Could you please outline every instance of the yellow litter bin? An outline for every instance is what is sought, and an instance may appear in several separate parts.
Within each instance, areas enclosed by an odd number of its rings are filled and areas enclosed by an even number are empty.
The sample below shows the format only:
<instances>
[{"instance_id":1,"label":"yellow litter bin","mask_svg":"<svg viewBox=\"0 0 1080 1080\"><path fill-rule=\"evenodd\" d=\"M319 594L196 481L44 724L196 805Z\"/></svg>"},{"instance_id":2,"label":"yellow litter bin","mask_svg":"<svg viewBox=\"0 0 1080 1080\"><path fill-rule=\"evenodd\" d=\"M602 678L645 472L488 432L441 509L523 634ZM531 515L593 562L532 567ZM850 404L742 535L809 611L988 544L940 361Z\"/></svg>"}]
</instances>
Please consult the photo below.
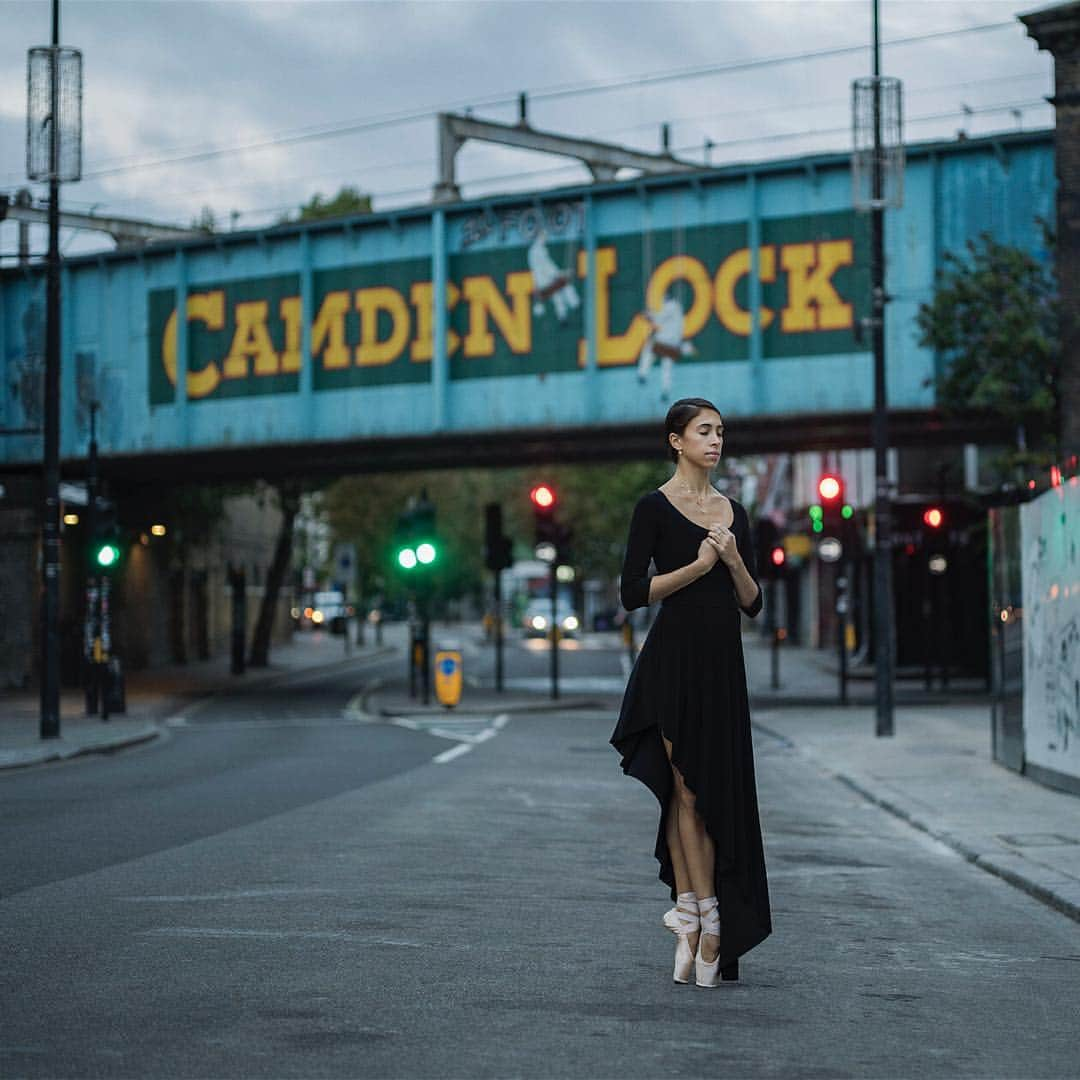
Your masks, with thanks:
<instances>
[{"instance_id":1,"label":"yellow litter bin","mask_svg":"<svg viewBox=\"0 0 1080 1080\"><path fill-rule=\"evenodd\" d=\"M459 650L440 650L435 657L435 690L438 701L447 708L452 708L460 702L462 687L462 656Z\"/></svg>"}]
</instances>

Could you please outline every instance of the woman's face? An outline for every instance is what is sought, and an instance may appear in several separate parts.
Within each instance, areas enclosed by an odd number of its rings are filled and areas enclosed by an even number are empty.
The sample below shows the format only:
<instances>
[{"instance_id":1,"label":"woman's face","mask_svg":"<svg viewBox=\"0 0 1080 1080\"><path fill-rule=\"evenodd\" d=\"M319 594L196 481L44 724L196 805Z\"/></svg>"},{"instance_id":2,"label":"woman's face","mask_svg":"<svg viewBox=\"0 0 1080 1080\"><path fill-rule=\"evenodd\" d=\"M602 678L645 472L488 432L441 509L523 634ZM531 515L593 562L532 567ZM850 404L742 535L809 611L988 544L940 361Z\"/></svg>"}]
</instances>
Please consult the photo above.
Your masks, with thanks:
<instances>
[{"instance_id":1,"label":"woman's face","mask_svg":"<svg viewBox=\"0 0 1080 1080\"><path fill-rule=\"evenodd\" d=\"M721 455L723 443L723 421L718 413L710 409L703 409L688 423L681 436L671 435L671 443L682 450L682 459L692 465L706 469L715 467Z\"/></svg>"}]
</instances>

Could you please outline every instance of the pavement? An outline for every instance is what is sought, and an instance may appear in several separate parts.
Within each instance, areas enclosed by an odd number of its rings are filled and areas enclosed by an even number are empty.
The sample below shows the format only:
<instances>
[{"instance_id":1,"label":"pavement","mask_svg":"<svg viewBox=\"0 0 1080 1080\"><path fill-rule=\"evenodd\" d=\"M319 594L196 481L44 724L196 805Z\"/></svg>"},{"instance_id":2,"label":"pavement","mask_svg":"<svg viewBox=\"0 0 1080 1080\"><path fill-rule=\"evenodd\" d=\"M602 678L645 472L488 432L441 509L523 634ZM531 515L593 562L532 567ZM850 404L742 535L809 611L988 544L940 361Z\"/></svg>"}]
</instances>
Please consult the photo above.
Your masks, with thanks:
<instances>
[{"instance_id":1,"label":"pavement","mask_svg":"<svg viewBox=\"0 0 1080 1080\"><path fill-rule=\"evenodd\" d=\"M800 753L841 783L967 859L1073 919L1080 922L1080 800L1069 794L1050 790L995 763L991 757L989 699L968 689L949 695L937 690L920 703L910 683L899 692L892 737L876 737L874 709L863 704L825 704L837 691L830 655L789 646L782 651L780 688L772 688L770 645L755 632L744 639L754 725ZM296 635L292 643L274 648L271 668L230 676L226 658L128 676L128 714L106 722L81 716L82 694L64 694L61 739L40 740L37 733L37 700L33 694L0 694L0 769L37 764L93 752L111 752L157 737L167 719L211 695L245 686L263 685L301 670L333 666L403 648L405 627L387 627L383 646L370 641L345 655L342 640L320 632ZM490 677L472 674L490 667L490 650L475 627L465 627L456 632L471 670L457 710L411 697L403 681L372 682L348 705L355 718L391 720L430 730L440 717L466 727L469 720L541 711L617 710L617 695L568 693L556 701L534 690L512 689L496 694Z\"/></svg>"}]
</instances>

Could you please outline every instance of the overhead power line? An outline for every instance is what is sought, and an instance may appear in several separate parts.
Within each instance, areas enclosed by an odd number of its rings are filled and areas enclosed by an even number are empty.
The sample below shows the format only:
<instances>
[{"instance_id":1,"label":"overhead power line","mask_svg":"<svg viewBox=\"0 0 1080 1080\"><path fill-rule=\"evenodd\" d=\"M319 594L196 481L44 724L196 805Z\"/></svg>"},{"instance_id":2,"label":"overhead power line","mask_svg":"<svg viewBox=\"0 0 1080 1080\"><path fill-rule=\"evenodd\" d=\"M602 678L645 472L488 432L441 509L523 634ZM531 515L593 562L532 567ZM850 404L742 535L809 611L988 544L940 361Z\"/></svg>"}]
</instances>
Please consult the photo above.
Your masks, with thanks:
<instances>
[{"instance_id":1,"label":"overhead power line","mask_svg":"<svg viewBox=\"0 0 1080 1080\"><path fill-rule=\"evenodd\" d=\"M93 179L116 174L208 160L281 146L341 137L430 119L438 113L467 107L486 108L515 104L519 98L516 93L448 105L423 107L334 125L302 129L249 143L174 154L153 159L108 165L83 170L83 179ZM613 79L553 85L527 92L531 101L546 101L609 92L628 87L640 87L675 81L742 72L755 69L867 52L869 45L862 43L802 52L625 76ZM1014 19L973 26L928 32L883 42L883 47L897 47L960 36L1018 27Z\"/></svg>"}]
</instances>

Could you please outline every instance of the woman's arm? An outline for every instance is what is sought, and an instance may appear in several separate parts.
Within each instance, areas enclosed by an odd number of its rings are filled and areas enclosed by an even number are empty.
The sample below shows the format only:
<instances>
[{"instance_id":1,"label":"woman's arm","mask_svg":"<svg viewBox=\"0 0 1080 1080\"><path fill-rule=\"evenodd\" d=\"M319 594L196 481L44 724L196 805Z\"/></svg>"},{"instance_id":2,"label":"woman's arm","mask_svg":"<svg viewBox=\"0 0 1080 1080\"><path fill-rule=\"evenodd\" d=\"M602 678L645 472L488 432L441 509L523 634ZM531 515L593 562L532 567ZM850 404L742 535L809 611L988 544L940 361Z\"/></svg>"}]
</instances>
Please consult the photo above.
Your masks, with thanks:
<instances>
[{"instance_id":1,"label":"woman's arm","mask_svg":"<svg viewBox=\"0 0 1080 1080\"><path fill-rule=\"evenodd\" d=\"M650 592L651 583L648 572L658 534L658 522L654 507L646 497L642 497L634 507L620 578L620 596L623 607L628 611L648 605L651 601Z\"/></svg>"},{"instance_id":2,"label":"woman's arm","mask_svg":"<svg viewBox=\"0 0 1080 1080\"><path fill-rule=\"evenodd\" d=\"M636 505L631 523L620 582L621 600L624 608L629 611L658 601L688 585L710 571L720 556L707 542L703 540L697 560L670 572L648 578L648 570L659 532L656 501L644 497Z\"/></svg>"},{"instance_id":3,"label":"woman's arm","mask_svg":"<svg viewBox=\"0 0 1080 1080\"><path fill-rule=\"evenodd\" d=\"M738 520L733 521L733 533L736 541L735 548L730 557L725 560L734 584L737 602L744 612L752 618L762 610L762 594L757 579L756 562L750 534L748 517L744 508L740 507L740 512L736 516Z\"/></svg>"},{"instance_id":4,"label":"woman's arm","mask_svg":"<svg viewBox=\"0 0 1080 1080\"><path fill-rule=\"evenodd\" d=\"M671 572L656 575L650 580L649 597L650 603L660 600L683 588L709 572L716 563L708 563L700 557L692 562Z\"/></svg>"}]
</instances>

